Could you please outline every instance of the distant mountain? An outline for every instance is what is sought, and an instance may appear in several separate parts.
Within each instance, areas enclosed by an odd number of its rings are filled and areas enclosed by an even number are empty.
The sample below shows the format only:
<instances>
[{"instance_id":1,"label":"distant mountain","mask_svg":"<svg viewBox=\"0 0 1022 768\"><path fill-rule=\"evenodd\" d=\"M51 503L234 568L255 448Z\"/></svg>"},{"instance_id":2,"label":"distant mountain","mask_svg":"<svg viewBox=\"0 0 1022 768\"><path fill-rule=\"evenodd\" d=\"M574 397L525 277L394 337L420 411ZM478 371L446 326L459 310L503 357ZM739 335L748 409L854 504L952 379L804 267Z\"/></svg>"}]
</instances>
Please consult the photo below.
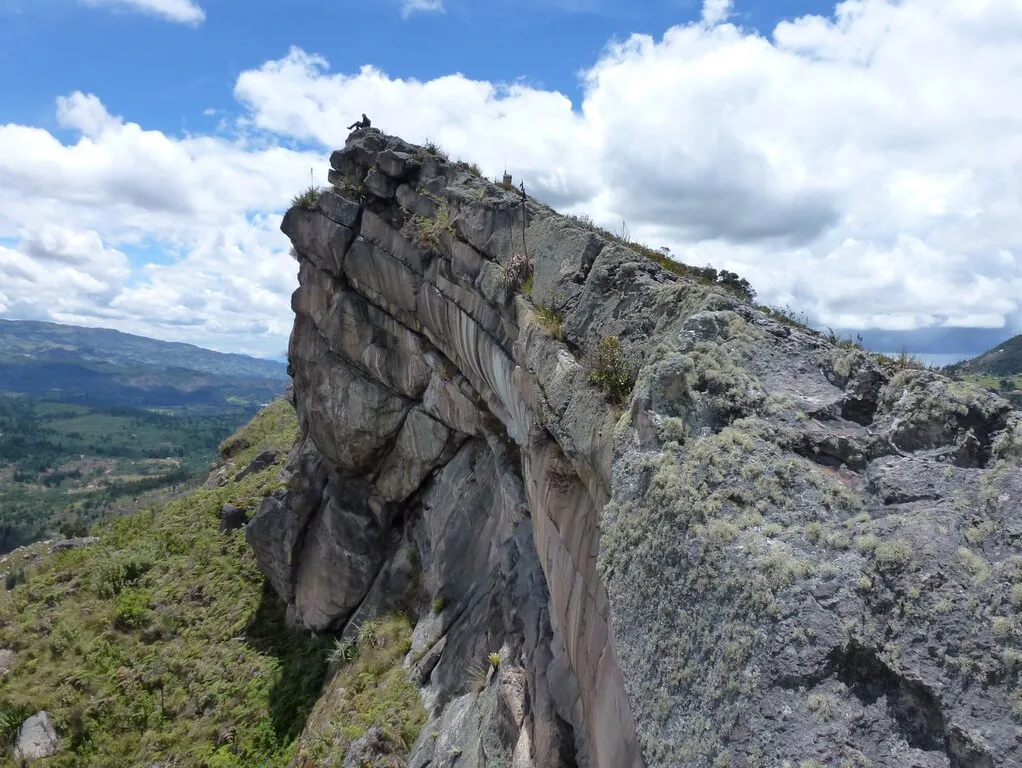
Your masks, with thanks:
<instances>
[{"instance_id":1,"label":"distant mountain","mask_svg":"<svg viewBox=\"0 0 1022 768\"><path fill-rule=\"evenodd\" d=\"M90 328L42 322L0 320L0 392L24 394L54 400L136 408L187 409L191 412L244 409L249 411L283 393L287 378L285 363L241 355L221 353L182 343L159 341L110 329Z\"/></svg>"},{"instance_id":2,"label":"distant mountain","mask_svg":"<svg viewBox=\"0 0 1022 768\"><path fill-rule=\"evenodd\" d=\"M999 344L993 348L977 356L954 365L952 369L967 375L981 375L1011 377L1022 374L1022 335L1017 335Z\"/></svg>"}]
</instances>

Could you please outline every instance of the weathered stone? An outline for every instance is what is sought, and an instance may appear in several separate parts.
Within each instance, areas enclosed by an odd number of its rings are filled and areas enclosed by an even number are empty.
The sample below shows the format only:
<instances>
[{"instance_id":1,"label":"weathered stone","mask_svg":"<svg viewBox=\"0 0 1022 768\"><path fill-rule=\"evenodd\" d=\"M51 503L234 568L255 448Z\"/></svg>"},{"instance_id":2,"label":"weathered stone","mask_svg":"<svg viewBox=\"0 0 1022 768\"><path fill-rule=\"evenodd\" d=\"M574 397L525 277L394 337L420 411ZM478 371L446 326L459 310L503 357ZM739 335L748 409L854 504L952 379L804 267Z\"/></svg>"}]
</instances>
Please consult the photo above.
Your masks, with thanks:
<instances>
[{"instance_id":1,"label":"weathered stone","mask_svg":"<svg viewBox=\"0 0 1022 768\"><path fill-rule=\"evenodd\" d=\"M4 674L13 667L16 660L16 656L15 652L9 649L0 649L0 675Z\"/></svg>"},{"instance_id":2,"label":"weathered stone","mask_svg":"<svg viewBox=\"0 0 1022 768\"><path fill-rule=\"evenodd\" d=\"M390 199L394 197L396 192L397 184L393 179L385 175L380 170L372 169L367 175L363 183L367 192L379 198L386 199Z\"/></svg>"},{"instance_id":3,"label":"weathered stone","mask_svg":"<svg viewBox=\"0 0 1022 768\"><path fill-rule=\"evenodd\" d=\"M361 209L357 203L347 199L332 191L326 189L317 198L316 208L320 211L329 219L337 224L344 226L352 230L356 229Z\"/></svg>"},{"instance_id":4,"label":"weathered stone","mask_svg":"<svg viewBox=\"0 0 1022 768\"><path fill-rule=\"evenodd\" d=\"M244 527L248 521L248 515L246 511L232 504L226 503L221 510L220 519L219 532L224 533Z\"/></svg>"},{"instance_id":5,"label":"weathered stone","mask_svg":"<svg viewBox=\"0 0 1022 768\"><path fill-rule=\"evenodd\" d=\"M236 468L233 463L228 463L212 471L202 486L208 489L222 487L228 484L235 473Z\"/></svg>"},{"instance_id":6,"label":"weathered stone","mask_svg":"<svg viewBox=\"0 0 1022 768\"><path fill-rule=\"evenodd\" d=\"M50 552L54 553L73 549L77 549L88 546L99 541L100 537L90 536L71 539L60 540L53 543L50 548Z\"/></svg>"},{"instance_id":7,"label":"weathered stone","mask_svg":"<svg viewBox=\"0 0 1022 768\"><path fill-rule=\"evenodd\" d=\"M291 486L266 500L246 531L259 563L299 624L311 629L342 628L346 636L371 615L400 608L417 618L408 664L431 716L410 753L408 765L532 768L819 764L980 767L1022 763L1009 675L993 652L1011 636L1012 552L1022 541L1022 421L1001 398L928 371L886 371L869 354L778 321L731 295L668 272L644 256L529 200L491 190L436 156L372 129L358 132L331 159L336 179L362 181L375 162L383 195L358 215L359 233L340 262L334 256L328 216L287 214L301 263L290 352L303 442L288 459ZM591 351L610 333L619 337L622 367L635 372L625 403L613 404L591 375ZM501 272L516 251L529 253L535 264L531 295L507 296ZM450 224L421 247L410 219L437 214L442 199ZM486 657L499 650L500 663L487 671Z\"/></svg>"},{"instance_id":8,"label":"weathered stone","mask_svg":"<svg viewBox=\"0 0 1022 768\"><path fill-rule=\"evenodd\" d=\"M239 481L252 474L259 472L276 463L280 459L280 455L277 451L267 450L259 454L240 472L234 477L235 481Z\"/></svg>"},{"instance_id":9,"label":"weathered stone","mask_svg":"<svg viewBox=\"0 0 1022 768\"><path fill-rule=\"evenodd\" d=\"M381 171L389 177L398 181L402 180L410 173L417 163L414 156L408 153L404 152L389 150L385 150L378 156L376 161L380 171Z\"/></svg>"},{"instance_id":10,"label":"weathered stone","mask_svg":"<svg viewBox=\"0 0 1022 768\"><path fill-rule=\"evenodd\" d=\"M60 742L49 715L47 711L40 711L25 721L19 729L13 752L15 760L22 761L32 761L57 754L60 750Z\"/></svg>"}]
</instances>

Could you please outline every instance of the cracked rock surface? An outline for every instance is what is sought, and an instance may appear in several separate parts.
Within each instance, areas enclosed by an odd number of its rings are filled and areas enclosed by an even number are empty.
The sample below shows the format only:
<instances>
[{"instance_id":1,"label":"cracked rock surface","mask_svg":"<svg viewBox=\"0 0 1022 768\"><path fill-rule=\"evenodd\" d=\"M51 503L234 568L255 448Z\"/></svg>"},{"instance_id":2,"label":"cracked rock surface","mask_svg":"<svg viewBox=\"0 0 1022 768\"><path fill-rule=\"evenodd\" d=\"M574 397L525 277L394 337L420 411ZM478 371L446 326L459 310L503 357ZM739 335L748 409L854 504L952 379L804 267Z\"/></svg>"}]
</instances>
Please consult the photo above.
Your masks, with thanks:
<instances>
[{"instance_id":1,"label":"cracked rock surface","mask_svg":"<svg viewBox=\"0 0 1022 768\"><path fill-rule=\"evenodd\" d=\"M783 323L715 287L677 275L580 223L400 139L367 128L331 156L331 184L310 209L292 208L282 223L300 262L289 354L302 439L281 470L289 485L265 500L245 531L262 569L300 627L349 635L378 612L402 607L417 621L407 662L431 717L407 755L407 766L622 767L637 766L1006 766L1022 764L1022 478L1022 421L1003 399L925 370L886 370L869 355ZM617 408L589 378L592 350L606 335L616 335L638 378L626 404ZM526 292L507 291L502 276L513 255L528 250L535 274ZM468 669L498 649L502 660L485 687L473 685Z\"/></svg>"}]
</instances>

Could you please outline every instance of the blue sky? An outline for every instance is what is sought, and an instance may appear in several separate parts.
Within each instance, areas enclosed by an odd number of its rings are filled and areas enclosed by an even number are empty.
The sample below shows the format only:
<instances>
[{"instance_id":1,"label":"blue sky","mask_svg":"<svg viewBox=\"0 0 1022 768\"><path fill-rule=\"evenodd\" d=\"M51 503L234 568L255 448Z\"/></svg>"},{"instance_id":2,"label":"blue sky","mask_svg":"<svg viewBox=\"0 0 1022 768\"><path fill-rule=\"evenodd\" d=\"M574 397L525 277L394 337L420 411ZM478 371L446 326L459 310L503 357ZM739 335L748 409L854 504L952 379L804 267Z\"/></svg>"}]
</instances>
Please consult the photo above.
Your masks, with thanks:
<instances>
[{"instance_id":1,"label":"blue sky","mask_svg":"<svg viewBox=\"0 0 1022 768\"><path fill-rule=\"evenodd\" d=\"M60 133L53 111L53 99L76 90L100 94L109 111L143 122L146 127L169 133L214 130L217 118L203 115L205 109L236 110L232 92L239 73L285 55L292 45L327 57L336 71L352 72L369 63L397 78L430 79L458 71L473 79L501 82L524 81L559 91L577 102L580 97L578 71L589 66L609 40L638 32L659 36L670 26L698 19L702 8L698 0L645 0L641 3L600 0L448 0L444 13L421 11L403 17L401 0L323 2L319 0L203 0L204 19L200 24L168 23L162 15L115 4L98 8L72 0L1 0L0 71L25 73L0 83L3 121L43 126ZM768 31L780 20L810 13L831 14L834 4L810 0L758 0L742 4L737 14L743 23Z\"/></svg>"},{"instance_id":2,"label":"blue sky","mask_svg":"<svg viewBox=\"0 0 1022 768\"><path fill-rule=\"evenodd\" d=\"M413 141L431 138L495 175L505 163L538 194L563 211L585 212L612 228L625 219L632 234L692 262L734 269L751 280L765 302L800 309L821 325L859 331L878 345L906 344L931 354L976 352L1018 331L1022 270L1020 135L1022 112L1006 95L1022 91L1022 10L1014 0L995 0L981 7L966 0L865 0L835 5L814 0L646 0L489 0L413 0L421 9L409 11L400 0L326 3L298 0L0 0L0 179L0 315L100 325L232 351L277 355L286 343L295 270L277 226L287 200L314 167L322 180L329 151L344 142L345 126L366 110L378 125Z\"/></svg>"}]
</instances>

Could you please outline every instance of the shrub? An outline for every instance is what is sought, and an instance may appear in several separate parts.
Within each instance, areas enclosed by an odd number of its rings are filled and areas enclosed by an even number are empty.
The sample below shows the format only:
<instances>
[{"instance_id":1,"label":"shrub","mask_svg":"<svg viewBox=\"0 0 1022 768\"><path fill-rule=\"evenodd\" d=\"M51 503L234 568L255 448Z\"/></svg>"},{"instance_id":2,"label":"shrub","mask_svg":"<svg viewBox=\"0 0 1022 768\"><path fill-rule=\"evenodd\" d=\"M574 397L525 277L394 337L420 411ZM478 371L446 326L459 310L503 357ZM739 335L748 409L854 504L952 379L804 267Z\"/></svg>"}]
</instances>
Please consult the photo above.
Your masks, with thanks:
<instances>
[{"instance_id":1,"label":"shrub","mask_svg":"<svg viewBox=\"0 0 1022 768\"><path fill-rule=\"evenodd\" d=\"M291 201L292 207L297 207L309 210L314 209L322 191L320 187L310 186L300 193L294 196Z\"/></svg>"},{"instance_id":2,"label":"shrub","mask_svg":"<svg viewBox=\"0 0 1022 768\"><path fill-rule=\"evenodd\" d=\"M481 170L477 164L459 160L456 164L457 167L466 171L471 175L481 179L482 175Z\"/></svg>"},{"instance_id":3,"label":"shrub","mask_svg":"<svg viewBox=\"0 0 1022 768\"><path fill-rule=\"evenodd\" d=\"M637 374L635 366L628 361L622 353L620 339L615 335L609 335L600 340L592 357L592 367L588 378L590 383L603 389L612 403L622 405L626 402L634 386Z\"/></svg>"},{"instance_id":4,"label":"shrub","mask_svg":"<svg viewBox=\"0 0 1022 768\"><path fill-rule=\"evenodd\" d=\"M345 177L333 185L333 190L338 194L345 198L360 204L365 202L366 194L366 190L363 182L349 177Z\"/></svg>"},{"instance_id":5,"label":"shrub","mask_svg":"<svg viewBox=\"0 0 1022 768\"><path fill-rule=\"evenodd\" d=\"M415 217L414 222L418 234L419 244L424 247L438 249L441 244L441 235L445 232L453 232L454 228L450 221L450 205L445 202L438 207L436 216L432 218L420 215Z\"/></svg>"},{"instance_id":6,"label":"shrub","mask_svg":"<svg viewBox=\"0 0 1022 768\"><path fill-rule=\"evenodd\" d=\"M515 251L508 264L502 267L502 282L508 296L521 292L527 283L531 291L534 267L533 258L526 253Z\"/></svg>"},{"instance_id":7,"label":"shrub","mask_svg":"<svg viewBox=\"0 0 1022 768\"><path fill-rule=\"evenodd\" d=\"M441 149L439 145L428 139L424 142L424 148L428 154L439 157L444 160L448 159L447 153Z\"/></svg>"},{"instance_id":8,"label":"shrub","mask_svg":"<svg viewBox=\"0 0 1022 768\"><path fill-rule=\"evenodd\" d=\"M489 665L493 668L497 668L501 662L501 658L499 652L493 652L488 655L488 661Z\"/></svg>"},{"instance_id":9,"label":"shrub","mask_svg":"<svg viewBox=\"0 0 1022 768\"><path fill-rule=\"evenodd\" d=\"M0 706L0 747L9 748L14 744L22 724L27 719L32 715L31 709L23 704L13 705L5 704Z\"/></svg>"},{"instance_id":10,"label":"shrub","mask_svg":"<svg viewBox=\"0 0 1022 768\"><path fill-rule=\"evenodd\" d=\"M535 311L537 316L543 328L555 339L563 342L565 338L563 325L564 323L564 317L563 313L556 310L551 305L536 304Z\"/></svg>"}]
</instances>

